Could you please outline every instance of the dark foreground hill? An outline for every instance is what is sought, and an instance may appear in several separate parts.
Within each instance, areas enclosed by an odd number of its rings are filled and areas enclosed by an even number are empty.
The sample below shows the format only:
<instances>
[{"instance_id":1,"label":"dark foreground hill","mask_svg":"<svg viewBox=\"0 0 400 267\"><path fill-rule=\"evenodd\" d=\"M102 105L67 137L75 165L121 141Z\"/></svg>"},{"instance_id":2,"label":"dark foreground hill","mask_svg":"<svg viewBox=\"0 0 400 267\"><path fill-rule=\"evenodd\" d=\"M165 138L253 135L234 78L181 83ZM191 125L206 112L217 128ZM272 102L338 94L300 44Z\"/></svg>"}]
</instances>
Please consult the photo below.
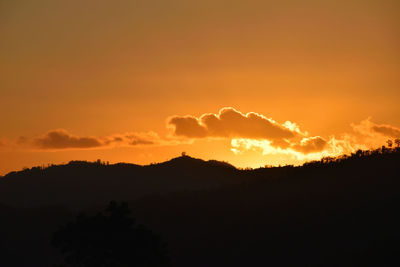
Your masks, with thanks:
<instances>
[{"instance_id":1,"label":"dark foreground hill","mask_svg":"<svg viewBox=\"0 0 400 267\"><path fill-rule=\"evenodd\" d=\"M299 167L264 168L255 170L238 170L226 164L212 161L207 162L187 157L179 158L163 163L144 167L124 164L111 165L77 162L45 169L33 169L8 175L0 181L1 215L0 241L2 266L50 266L59 260L59 255L49 244L50 236L58 227L75 217L75 209L83 209L89 212L104 209L103 202L111 200L127 200L137 220L161 235L168 245L173 266L213 267L230 266L400 266L400 150L385 150L359 153L337 159L326 159Z\"/></svg>"},{"instance_id":2,"label":"dark foreground hill","mask_svg":"<svg viewBox=\"0 0 400 267\"><path fill-rule=\"evenodd\" d=\"M46 168L36 167L22 171L10 173L0 180L0 203L15 206L34 207L50 205L61 205L73 208L85 208L95 205L105 205L112 199L131 201L147 195L166 194L174 192L198 190L215 188L222 185L239 183L239 171L229 164L216 161L205 161L187 156L183 156L166 162L144 166L123 163L110 165L100 162L72 161L65 165L53 165Z\"/></svg>"}]
</instances>

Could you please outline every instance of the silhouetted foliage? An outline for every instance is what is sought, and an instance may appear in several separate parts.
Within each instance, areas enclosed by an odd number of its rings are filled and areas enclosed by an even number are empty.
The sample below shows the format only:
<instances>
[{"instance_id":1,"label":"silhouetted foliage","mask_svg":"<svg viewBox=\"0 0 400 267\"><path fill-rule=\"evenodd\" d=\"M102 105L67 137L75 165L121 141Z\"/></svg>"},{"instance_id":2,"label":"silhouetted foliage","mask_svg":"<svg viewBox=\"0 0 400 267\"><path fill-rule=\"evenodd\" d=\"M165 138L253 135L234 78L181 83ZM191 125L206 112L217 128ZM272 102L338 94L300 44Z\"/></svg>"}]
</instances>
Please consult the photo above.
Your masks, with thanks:
<instances>
[{"instance_id":1,"label":"silhouetted foliage","mask_svg":"<svg viewBox=\"0 0 400 267\"><path fill-rule=\"evenodd\" d=\"M399 147L400 149L400 139L395 139L395 143L398 149Z\"/></svg>"},{"instance_id":2,"label":"silhouetted foliage","mask_svg":"<svg viewBox=\"0 0 400 267\"><path fill-rule=\"evenodd\" d=\"M118 204L112 201L104 213L98 213L93 216L88 216L84 214L77 216L76 221L67 224L57 231L53 236L52 243L55 247L60 249L65 256L66 263L77 267L134 267L153 267L170 266L166 250L166 244L162 243L159 236L153 233L141 225L136 225L134 219L129 216L129 211L127 203Z\"/></svg>"},{"instance_id":3,"label":"silhouetted foliage","mask_svg":"<svg viewBox=\"0 0 400 267\"><path fill-rule=\"evenodd\" d=\"M388 141L387 139L387 144L389 148L392 148L393 144L393 141L389 139Z\"/></svg>"}]
</instances>

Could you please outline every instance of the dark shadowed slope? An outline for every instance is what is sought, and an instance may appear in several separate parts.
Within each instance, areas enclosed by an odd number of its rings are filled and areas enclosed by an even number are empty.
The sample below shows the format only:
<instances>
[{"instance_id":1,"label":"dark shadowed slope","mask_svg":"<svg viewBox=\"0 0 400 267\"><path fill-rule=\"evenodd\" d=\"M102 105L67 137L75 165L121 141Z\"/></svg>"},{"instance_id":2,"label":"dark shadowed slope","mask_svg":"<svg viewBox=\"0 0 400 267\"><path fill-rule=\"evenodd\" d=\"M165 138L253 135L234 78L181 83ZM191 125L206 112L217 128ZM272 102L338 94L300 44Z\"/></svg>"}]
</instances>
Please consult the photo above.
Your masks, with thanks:
<instances>
[{"instance_id":1,"label":"dark shadowed slope","mask_svg":"<svg viewBox=\"0 0 400 267\"><path fill-rule=\"evenodd\" d=\"M307 164L302 167L285 167L241 172L248 180L240 185L221 188L214 191L180 194L164 197L149 197L136 202L131 205L138 218L154 230L163 234L168 240L172 258L176 266L313 266L400 266L400 211L400 150L375 153L365 152L346 157Z\"/></svg>"},{"instance_id":2,"label":"dark shadowed slope","mask_svg":"<svg viewBox=\"0 0 400 267\"><path fill-rule=\"evenodd\" d=\"M228 184L239 183L238 176L239 171L229 164L215 161L206 161L186 156L182 156L163 163L144 166L122 163L110 165L99 162L72 161L65 165L53 165L46 168L36 167L17 172L10 173L0 180L0 203L16 206L26 206L63 205L71 207L83 207L108 203L110 199L123 200L133 200L150 194L164 194L178 191L209 189Z\"/></svg>"}]
</instances>

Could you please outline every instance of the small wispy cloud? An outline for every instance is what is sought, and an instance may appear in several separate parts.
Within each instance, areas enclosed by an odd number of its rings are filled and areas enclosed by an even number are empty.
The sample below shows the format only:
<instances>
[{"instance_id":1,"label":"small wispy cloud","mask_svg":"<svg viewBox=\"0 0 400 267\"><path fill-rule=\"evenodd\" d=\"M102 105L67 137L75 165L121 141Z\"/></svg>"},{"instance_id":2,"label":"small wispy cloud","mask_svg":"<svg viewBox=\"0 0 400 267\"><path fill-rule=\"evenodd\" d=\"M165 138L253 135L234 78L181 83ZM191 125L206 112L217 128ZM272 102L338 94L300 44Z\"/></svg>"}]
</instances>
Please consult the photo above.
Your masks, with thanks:
<instances>
[{"instance_id":1,"label":"small wispy cloud","mask_svg":"<svg viewBox=\"0 0 400 267\"><path fill-rule=\"evenodd\" d=\"M74 150L106 148L123 147L157 146L177 145L183 143L191 143L187 140L182 140L178 138L162 138L156 133L151 131L149 132L131 132L120 134L115 134L108 136L99 137L93 136L78 136L71 133L64 129L56 129L35 137L29 137L23 136L19 137L17 141L12 143L11 147L23 147L28 149L43 150Z\"/></svg>"}]
</instances>

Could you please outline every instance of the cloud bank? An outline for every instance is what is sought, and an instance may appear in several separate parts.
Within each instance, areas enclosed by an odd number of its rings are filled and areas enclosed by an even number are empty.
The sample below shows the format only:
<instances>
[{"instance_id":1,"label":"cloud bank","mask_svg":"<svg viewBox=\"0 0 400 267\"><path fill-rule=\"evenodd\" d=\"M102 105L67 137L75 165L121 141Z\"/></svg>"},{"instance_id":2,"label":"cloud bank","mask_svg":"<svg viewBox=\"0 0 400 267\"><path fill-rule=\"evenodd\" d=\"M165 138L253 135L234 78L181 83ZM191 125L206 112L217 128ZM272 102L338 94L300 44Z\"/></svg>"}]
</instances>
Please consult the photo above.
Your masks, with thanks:
<instances>
[{"instance_id":1,"label":"cloud bank","mask_svg":"<svg viewBox=\"0 0 400 267\"><path fill-rule=\"evenodd\" d=\"M386 144L387 139L395 139L399 138L400 128L385 124L378 124L371 121L371 117L362 121L358 124L352 124L353 131L349 133L344 133L339 136L331 136L324 138L319 136L309 137L304 137L299 141L290 141L286 147L279 146L268 140L261 140L261 141L245 139L233 139L231 143L233 152L239 154L249 150L261 151L262 155L273 154L281 154L290 155L299 160L317 160L323 157L331 156L335 157L344 154L349 154L361 149L374 149Z\"/></svg>"},{"instance_id":2,"label":"cloud bank","mask_svg":"<svg viewBox=\"0 0 400 267\"><path fill-rule=\"evenodd\" d=\"M47 150L83 149L108 148L123 146L138 146L161 145L166 145L174 140L165 140L160 138L156 132L147 132L143 133L133 132L102 137L86 136L77 136L70 133L64 129L55 129L57 130L52 130L38 137L30 138L24 137L20 137L17 143L19 144L23 144L36 149Z\"/></svg>"},{"instance_id":3,"label":"cloud bank","mask_svg":"<svg viewBox=\"0 0 400 267\"><path fill-rule=\"evenodd\" d=\"M60 129L56 129L58 130L53 130L48 132L44 135L33 140L33 144L37 147L43 149L56 149L77 148L89 148L98 147L102 146L102 142L94 137L80 137L69 134L66 130Z\"/></svg>"},{"instance_id":4,"label":"cloud bank","mask_svg":"<svg viewBox=\"0 0 400 267\"><path fill-rule=\"evenodd\" d=\"M173 128L173 135L189 138L204 138L208 137L215 138L228 138L236 141L232 143L236 150L240 147L253 147L257 144L268 144L268 148L274 148L280 151L288 149L306 154L321 151L325 148L328 142L323 138L319 136L309 137L307 132L302 132L297 124L289 121L281 124L263 115L253 112L245 114L230 107L226 107L221 109L218 114L208 113L202 115L198 118L191 116L172 116L167 122L169 126ZM242 146L244 142L251 145Z\"/></svg>"},{"instance_id":5,"label":"cloud bank","mask_svg":"<svg viewBox=\"0 0 400 267\"><path fill-rule=\"evenodd\" d=\"M311 153L319 152L324 150L328 143L325 139L319 136L314 136L316 137L306 137L302 139L299 143L292 146L294 150L304 153L304 154Z\"/></svg>"},{"instance_id":6,"label":"cloud bank","mask_svg":"<svg viewBox=\"0 0 400 267\"><path fill-rule=\"evenodd\" d=\"M223 108L217 114L209 113L204 114L199 117L190 116L171 116L167 122L173 131L173 135L192 139L203 138L226 138L231 139L231 149L234 153L239 154L248 150L252 150L261 151L263 155L270 154L282 154L291 155L299 159L317 159L326 156L335 156L343 154L351 153L359 149L371 149L382 146L388 138L400 138L400 129L390 125L373 123L370 118L363 121L358 124L352 124L353 131L349 133L344 133L339 136L330 136L326 137L316 136L309 136L308 131L301 131L297 124L289 121L282 124L278 123L272 119L260 114L253 112L245 114L232 108Z\"/></svg>"},{"instance_id":7,"label":"cloud bank","mask_svg":"<svg viewBox=\"0 0 400 267\"><path fill-rule=\"evenodd\" d=\"M360 124L356 125L357 124L352 124L352 126L355 131L367 136L374 137L376 138L380 136L382 137L389 138L400 138L400 128L395 127L387 124L377 124L371 121L370 117L365 120L363 120Z\"/></svg>"},{"instance_id":8,"label":"cloud bank","mask_svg":"<svg viewBox=\"0 0 400 267\"><path fill-rule=\"evenodd\" d=\"M385 145L387 140L400 138L400 128L391 125L373 123L370 117L357 124L351 124L353 131L336 136L312 136L306 131L301 130L296 123L288 121L279 123L264 115L255 112L243 113L231 107L222 108L218 113L206 113L198 117L189 115L185 116L172 116L167 119L167 125L171 130L172 135L167 137L160 137L156 132L131 132L106 136L77 136L63 129L51 130L42 135L34 137L21 137L15 142L0 140L1 149L25 148L43 150L55 150L104 149L116 147L165 146L184 144L191 144L194 140L207 138L218 139L229 139L231 145L230 149L237 155L249 151L256 151L262 155L272 155L276 154L289 156L299 160L311 160L329 156L335 156L352 153L359 149L373 149Z\"/></svg>"},{"instance_id":9,"label":"cloud bank","mask_svg":"<svg viewBox=\"0 0 400 267\"><path fill-rule=\"evenodd\" d=\"M280 124L271 119L257 113L252 112L244 114L232 108L222 108L218 114L207 113L198 118L191 116L173 116L167 122L169 126L172 126L174 135L190 138L218 137L227 138L238 138L261 139L289 139L297 136L299 132L293 123L289 122L284 124Z\"/></svg>"}]
</instances>

